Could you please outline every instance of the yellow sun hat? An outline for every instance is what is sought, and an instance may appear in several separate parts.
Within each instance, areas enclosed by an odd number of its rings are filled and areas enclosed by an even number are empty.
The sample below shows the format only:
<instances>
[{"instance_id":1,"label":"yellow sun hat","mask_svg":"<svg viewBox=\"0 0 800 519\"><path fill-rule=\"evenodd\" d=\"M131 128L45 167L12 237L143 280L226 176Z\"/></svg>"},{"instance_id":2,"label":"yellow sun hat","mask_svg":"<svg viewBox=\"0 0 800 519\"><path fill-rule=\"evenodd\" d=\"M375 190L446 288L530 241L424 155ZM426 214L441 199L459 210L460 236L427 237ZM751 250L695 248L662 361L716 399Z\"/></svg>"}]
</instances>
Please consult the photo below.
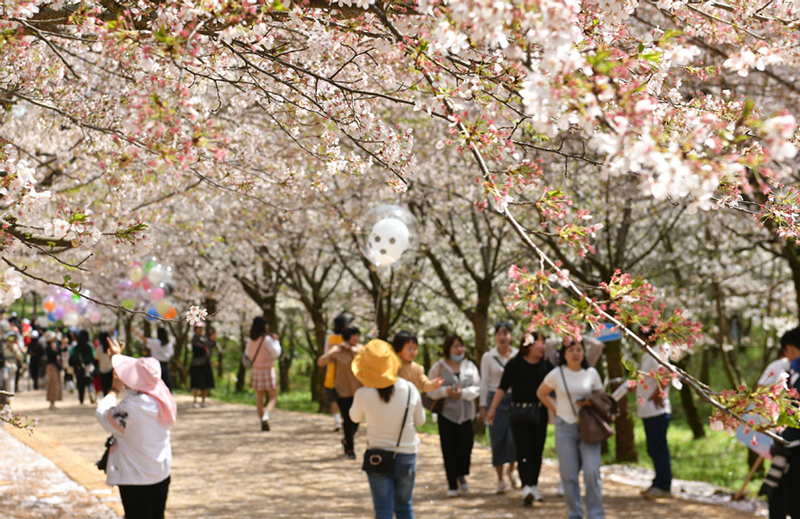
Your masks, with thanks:
<instances>
[{"instance_id":1,"label":"yellow sun hat","mask_svg":"<svg viewBox=\"0 0 800 519\"><path fill-rule=\"evenodd\" d=\"M365 345L353 360L351 366L353 374L364 386L381 389L391 386L399 379L397 375L402 363L390 344L380 339L373 339Z\"/></svg>"}]
</instances>

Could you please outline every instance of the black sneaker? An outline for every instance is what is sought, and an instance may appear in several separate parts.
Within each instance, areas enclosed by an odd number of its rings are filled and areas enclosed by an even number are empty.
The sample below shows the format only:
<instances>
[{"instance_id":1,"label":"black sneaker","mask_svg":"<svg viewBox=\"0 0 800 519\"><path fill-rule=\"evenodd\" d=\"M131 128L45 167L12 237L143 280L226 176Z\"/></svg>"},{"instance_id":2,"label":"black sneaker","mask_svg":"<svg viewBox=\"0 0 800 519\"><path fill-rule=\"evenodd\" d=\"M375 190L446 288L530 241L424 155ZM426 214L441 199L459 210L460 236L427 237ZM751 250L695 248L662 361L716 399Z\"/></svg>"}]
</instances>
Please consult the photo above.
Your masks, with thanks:
<instances>
[{"instance_id":1,"label":"black sneaker","mask_svg":"<svg viewBox=\"0 0 800 519\"><path fill-rule=\"evenodd\" d=\"M262 419L261 424L261 430L264 431L270 431L270 428L268 420Z\"/></svg>"},{"instance_id":2,"label":"black sneaker","mask_svg":"<svg viewBox=\"0 0 800 519\"><path fill-rule=\"evenodd\" d=\"M351 460L355 460L356 458L355 453L352 451L350 451L346 453L347 459Z\"/></svg>"}]
</instances>

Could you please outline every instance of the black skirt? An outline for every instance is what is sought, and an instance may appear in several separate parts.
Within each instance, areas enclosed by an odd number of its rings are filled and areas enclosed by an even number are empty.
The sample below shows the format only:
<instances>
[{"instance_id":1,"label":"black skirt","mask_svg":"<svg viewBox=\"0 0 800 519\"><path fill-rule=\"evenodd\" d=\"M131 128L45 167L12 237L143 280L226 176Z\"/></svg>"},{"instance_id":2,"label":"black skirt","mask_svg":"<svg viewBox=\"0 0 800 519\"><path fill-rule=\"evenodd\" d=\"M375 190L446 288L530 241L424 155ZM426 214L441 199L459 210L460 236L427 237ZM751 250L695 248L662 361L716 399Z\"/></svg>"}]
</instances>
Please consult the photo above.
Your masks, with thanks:
<instances>
[{"instance_id":1,"label":"black skirt","mask_svg":"<svg viewBox=\"0 0 800 519\"><path fill-rule=\"evenodd\" d=\"M211 389L215 387L213 372L210 363L206 363L199 366L193 366L190 368L191 386L192 389Z\"/></svg>"}]
</instances>

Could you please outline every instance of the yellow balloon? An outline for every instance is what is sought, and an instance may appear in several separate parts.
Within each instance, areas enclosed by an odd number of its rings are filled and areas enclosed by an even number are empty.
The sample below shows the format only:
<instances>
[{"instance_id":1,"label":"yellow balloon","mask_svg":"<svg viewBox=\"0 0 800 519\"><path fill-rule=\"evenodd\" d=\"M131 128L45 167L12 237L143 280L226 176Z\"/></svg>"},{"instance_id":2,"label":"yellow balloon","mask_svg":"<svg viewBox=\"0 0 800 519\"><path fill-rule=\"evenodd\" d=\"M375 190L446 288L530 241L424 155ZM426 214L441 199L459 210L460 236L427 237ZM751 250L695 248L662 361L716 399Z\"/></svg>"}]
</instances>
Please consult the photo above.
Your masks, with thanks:
<instances>
[{"instance_id":1,"label":"yellow balloon","mask_svg":"<svg viewBox=\"0 0 800 519\"><path fill-rule=\"evenodd\" d=\"M170 303L162 299L156 306L157 311L160 316L165 317L165 315L171 307Z\"/></svg>"},{"instance_id":2,"label":"yellow balloon","mask_svg":"<svg viewBox=\"0 0 800 519\"><path fill-rule=\"evenodd\" d=\"M129 279L134 283L138 283L142 280L144 273L142 267L138 266L133 266L129 271Z\"/></svg>"}]
</instances>

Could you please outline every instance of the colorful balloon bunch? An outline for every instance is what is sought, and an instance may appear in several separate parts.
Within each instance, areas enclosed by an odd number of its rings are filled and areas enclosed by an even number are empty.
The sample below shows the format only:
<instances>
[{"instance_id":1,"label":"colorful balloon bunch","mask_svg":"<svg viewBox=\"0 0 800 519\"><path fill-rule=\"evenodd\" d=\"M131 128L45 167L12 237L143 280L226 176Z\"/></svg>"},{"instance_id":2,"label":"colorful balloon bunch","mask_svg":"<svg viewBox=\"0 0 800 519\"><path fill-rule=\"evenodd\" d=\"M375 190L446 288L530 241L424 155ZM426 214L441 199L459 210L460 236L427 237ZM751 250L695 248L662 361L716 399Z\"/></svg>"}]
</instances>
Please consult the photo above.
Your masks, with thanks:
<instances>
[{"instance_id":1,"label":"colorful balloon bunch","mask_svg":"<svg viewBox=\"0 0 800 519\"><path fill-rule=\"evenodd\" d=\"M172 267L161 265L155 256L145 262L137 261L132 262L128 271L128 277L120 282L117 288L120 296L122 307L132 311L138 303L145 308L150 320L154 320L159 317L167 319L175 319L178 314L177 309L165 298L174 294L174 284Z\"/></svg>"},{"instance_id":2,"label":"colorful balloon bunch","mask_svg":"<svg viewBox=\"0 0 800 519\"><path fill-rule=\"evenodd\" d=\"M99 307L84 296L90 296L89 291L84 291L80 294L75 294L68 290L61 288L51 286L48 292L48 296L44 299L43 304L44 309L47 313L48 319L52 322L62 321L66 326L78 326L83 319L87 319L90 323L95 324L99 323L101 319L101 313Z\"/></svg>"}]
</instances>

